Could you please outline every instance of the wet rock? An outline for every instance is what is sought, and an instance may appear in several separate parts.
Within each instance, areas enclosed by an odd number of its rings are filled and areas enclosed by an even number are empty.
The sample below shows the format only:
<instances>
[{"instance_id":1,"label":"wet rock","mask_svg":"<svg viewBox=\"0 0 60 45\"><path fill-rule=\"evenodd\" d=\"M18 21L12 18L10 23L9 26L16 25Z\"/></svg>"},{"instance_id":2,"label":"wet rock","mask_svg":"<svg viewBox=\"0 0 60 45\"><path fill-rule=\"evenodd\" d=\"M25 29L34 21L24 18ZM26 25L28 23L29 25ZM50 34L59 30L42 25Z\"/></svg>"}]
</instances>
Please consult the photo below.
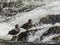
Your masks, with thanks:
<instances>
[{"instance_id":1,"label":"wet rock","mask_svg":"<svg viewBox=\"0 0 60 45\"><path fill-rule=\"evenodd\" d=\"M3 4L3 8L5 8L8 4L5 2Z\"/></svg>"},{"instance_id":2,"label":"wet rock","mask_svg":"<svg viewBox=\"0 0 60 45\"><path fill-rule=\"evenodd\" d=\"M50 27L48 31L41 36L46 36L52 34L60 34L60 26L53 26L55 27Z\"/></svg>"},{"instance_id":3,"label":"wet rock","mask_svg":"<svg viewBox=\"0 0 60 45\"><path fill-rule=\"evenodd\" d=\"M48 31L48 33L52 33L59 34L60 32L60 26L53 26L55 27L51 27Z\"/></svg>"},{"instance_id":4,"label":"wet rock","mask_svg":"<svg viewBox=\"0 0 60 45\"><path fill-rule=\"evenodd\" d=\"M57 15L47 15L47 16L42 18L39 22L39 23L48 24L53 23L51 24L60 23L60 14L55 14Z\"/></svg>"},{"instance_id":5,"label":"wet rock","mask_svg":"<svg viewBox=\"0 0 60 45\"><path fill-rule=\"evenodd\" d=\"M52 40L56 42L60 42L60 36L52 38Z\"/></svg>"}]
</instances>

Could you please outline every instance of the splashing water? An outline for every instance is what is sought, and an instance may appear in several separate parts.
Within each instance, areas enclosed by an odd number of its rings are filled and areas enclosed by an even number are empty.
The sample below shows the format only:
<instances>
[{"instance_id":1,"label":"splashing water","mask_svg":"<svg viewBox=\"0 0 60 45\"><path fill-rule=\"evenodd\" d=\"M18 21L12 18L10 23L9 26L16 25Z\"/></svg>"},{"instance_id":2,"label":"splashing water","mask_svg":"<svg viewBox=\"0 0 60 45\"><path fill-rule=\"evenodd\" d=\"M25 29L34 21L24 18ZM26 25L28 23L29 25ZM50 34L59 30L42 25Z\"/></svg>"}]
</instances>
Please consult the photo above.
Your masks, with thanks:
<instances>
[{"instance_id":1,"label":"splashing water","mask_svg":"<svg viewBox=\"0 0 60 45\"><path fill-rule=\"evenodd\" d=\"M44 42L51 41L52 38L58 36L60 36L60 34L51 34L51 35L44 37L45 38L41 41Z\"/></svg>"},{"instance_id":2,"label":"splashing water","mask_svg":"<svg viewBox=\"0 0 60 45\"><path fill-rule=\"evenodd\" d=\"M31 11L28 12L26 12L25 13L23 12L23 13L20 13L15 16L14 18L11 19L15 19L12 21L6 23L6 22L0 23L0 35L4 36L3 35L7 35L8 32L12 29L14 28L15 24L19 24L20 26L22 25L28 21L28 19L32 19L33 20L33 23L38 23L40 19L41 18L49 14L60 14L60 8L59 7L60 7L60 5L57 5L60 4L60 2L57 1L57 2L53 2L49 4L46 4L45 6L39 7ZM53 25L48 25L47 23L46 25L43 24L42 26L39 26L41 28L41 27L45 29L42 29L36 32L34 35L30 35L28 36L28 42L33 42L36 41L37 39L40 39L41 36L49 29L49 27L52 27ZM45 42L51 40L54 37L58 35L50 35L46 37L42 40L42 42ZM53 5L52 5L53 4ZM52 8L53 8L53 9ZM56 24L57 25L57 24ZM55 26L55 25L54 25ZM47 28L46 27L47 27ZM47 39L48 38L48 39ZM40 40L39 41L40 41Z\"/></svg>"},{"instance_id":3,"label":"splashing water","mask_svg":"<svg viewBox=\"0 0 60 45\"><path fill-rule=\"evenodd\" d=\"M39 30L34 34L28 36L28 42L33 42L37 40L37 38L40 42L40 38L47 30L48 32L48 30L51 25L43 25L45 26L40 26L35 29L42 28L44 29Z\"/></svg>"}]
</instances>

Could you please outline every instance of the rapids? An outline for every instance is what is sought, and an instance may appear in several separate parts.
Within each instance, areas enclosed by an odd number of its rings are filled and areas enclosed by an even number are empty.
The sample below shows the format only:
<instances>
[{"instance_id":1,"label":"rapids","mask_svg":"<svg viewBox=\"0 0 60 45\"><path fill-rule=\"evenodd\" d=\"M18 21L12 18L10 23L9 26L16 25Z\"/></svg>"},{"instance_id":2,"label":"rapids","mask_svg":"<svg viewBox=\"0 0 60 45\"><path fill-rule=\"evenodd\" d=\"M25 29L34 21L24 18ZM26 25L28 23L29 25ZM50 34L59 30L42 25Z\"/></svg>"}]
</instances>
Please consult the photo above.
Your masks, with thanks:
<instances>
[{"instance_id":1,"label":"rapids","mask_svg":"<svg viewBox=\"0 0 60 45\"><path fill-rule=\"evenodd\" d=\"M0 38L3 37L3 39L5 39L7 35L7 38L11 39L9 37L10 37L9 35L6 34L12 29L14 28L15 24L19 24L21 26L28 21L28 19L32 19L34 25L35 24L38 23L42 17L49 15L49 14L60 14L60 5L59 4L60 4L60 1L54 1L49 3L43 6L35 8L35 9L28 12L22 12L22 13L19 13L15 16L13 18L11 18L11 20L8 21L8 22L2 22L2 23L0 23L0 34L1 35ZM36 41L37 42L37 41L40 42L40 37L46 32L47 32L48 29L53 26L56 26L57 25L57 26L60 26L59 23L56 23L55 25L52 25L52 24L42 24L33 28L44 28L36 32L34 35L32 34L28 36L28 42L35 42ZM60 36L60 35L56 34L54 36L52 33L51 35L44 37L44 39L42 40L42 42L50 41L52 38L56 36ZM2 20L2 19L0 19L0 20ZM21 29L22 32L22 29ZM1 17L0 17L1 18ZM1 21L0 22L1 22ZM48 38L48 39L47 39Z\"/></svg>"}]
</instances>

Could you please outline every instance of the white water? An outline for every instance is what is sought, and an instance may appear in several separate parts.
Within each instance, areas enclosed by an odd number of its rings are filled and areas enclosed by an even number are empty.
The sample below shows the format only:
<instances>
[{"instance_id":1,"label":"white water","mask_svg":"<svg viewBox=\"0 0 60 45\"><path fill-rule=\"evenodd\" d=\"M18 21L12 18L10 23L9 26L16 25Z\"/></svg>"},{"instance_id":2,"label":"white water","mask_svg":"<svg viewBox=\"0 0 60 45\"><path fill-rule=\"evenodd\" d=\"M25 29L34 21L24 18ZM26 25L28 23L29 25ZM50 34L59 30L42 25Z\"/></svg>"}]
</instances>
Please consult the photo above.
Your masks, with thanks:
<instances>
[{"instance_id":1,"label":"white water","mask_svg":"<svg viewBox=\"0 0 60 45\"><path fill-rule=\"evenodd\" d=\"M38 30L34 35L32 32L32 34L28 36L28 42L33 42L37 40L38 39L37 43L39 40L40 42L40 38L47 30L48 32L48 30L51 25L47 24L49 25L40 26L37 28L36 26L36 29L42 28L44 29ZM34 29L34 28L33 27L33 29Z\"/></svg>"},{"instance_id":2,"label":"white water","mask_svg":"<svg viewBox=\"0 0 60 45\"><path fill-rule=\"evenodd\" d=\"M46 4L45 6L42 6L42 7L38 7L35 9L31 11L28 12L25 12L25 13L20 13L18 14L13 18L14 20L13 21L12 20L10 22L7 22L7 23L3 22L3 23L0 23L0 35L4 36L5 35L8 33L8 31L10 31L11 29L14 28L15 24L19 24L20 26L22 25L28 21L28 19L32 19L33 20L33 23L37 23L40 20L40 18L44 17L45 16L49 14L60 14L60 5L59 4L60 4L60 1L59 2L57 1L57 2L51 2L52 3ZM36 34L34 36L30 35L28 39L28 42L31 42L31 40L35 41L37 38L40 38L44 32L45 33L49 27L53 26L51 24L50 25L47 25L48 24L40 26L43 27L44 29L41 30L36 32ZM48 38L47 41L51 40L52 39L51 37L54 37L54 36L51 36L50 38L47 37ZM48 28L44 28L44 26L48 27ZM46 41L44 38L43 42ZM57 25L57 24L56 24ZM9 36L8 36L9 37ZM50 38L51 38L51 39Z\"/></svg>"},{"instance_id":3,"label":"white water","mask_svg":"<svg viewBox=\"0 0 60 45\"><path fill-rule=\"evenodd\" d=\"M42 42L46 42L51 41L51 40L53 37L57 37L60 36L60 34L51 34L51 35L44 37L44 40L43 38Z\"/></svg>"}]
</instances>

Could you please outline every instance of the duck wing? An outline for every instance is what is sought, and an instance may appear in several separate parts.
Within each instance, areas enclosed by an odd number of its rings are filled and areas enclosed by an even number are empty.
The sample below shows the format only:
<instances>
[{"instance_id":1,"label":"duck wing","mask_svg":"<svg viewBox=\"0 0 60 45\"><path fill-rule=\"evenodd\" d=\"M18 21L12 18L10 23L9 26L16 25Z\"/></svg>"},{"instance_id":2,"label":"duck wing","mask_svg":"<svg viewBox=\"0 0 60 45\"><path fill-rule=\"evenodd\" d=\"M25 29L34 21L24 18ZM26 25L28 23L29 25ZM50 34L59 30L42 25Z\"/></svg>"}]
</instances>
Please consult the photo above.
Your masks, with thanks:
<instances>
[{"instance_id":1,"label":"duck wing","mask_svg":"<svg viewBox=\"0 0 60 45\"><path fill-rule=\"evenodd\" d=\"M15 35L19 33L20 32L18 32L14 29L8 32L10 33L7 34L14 35Z\"/></svg>"}]
</instances>

